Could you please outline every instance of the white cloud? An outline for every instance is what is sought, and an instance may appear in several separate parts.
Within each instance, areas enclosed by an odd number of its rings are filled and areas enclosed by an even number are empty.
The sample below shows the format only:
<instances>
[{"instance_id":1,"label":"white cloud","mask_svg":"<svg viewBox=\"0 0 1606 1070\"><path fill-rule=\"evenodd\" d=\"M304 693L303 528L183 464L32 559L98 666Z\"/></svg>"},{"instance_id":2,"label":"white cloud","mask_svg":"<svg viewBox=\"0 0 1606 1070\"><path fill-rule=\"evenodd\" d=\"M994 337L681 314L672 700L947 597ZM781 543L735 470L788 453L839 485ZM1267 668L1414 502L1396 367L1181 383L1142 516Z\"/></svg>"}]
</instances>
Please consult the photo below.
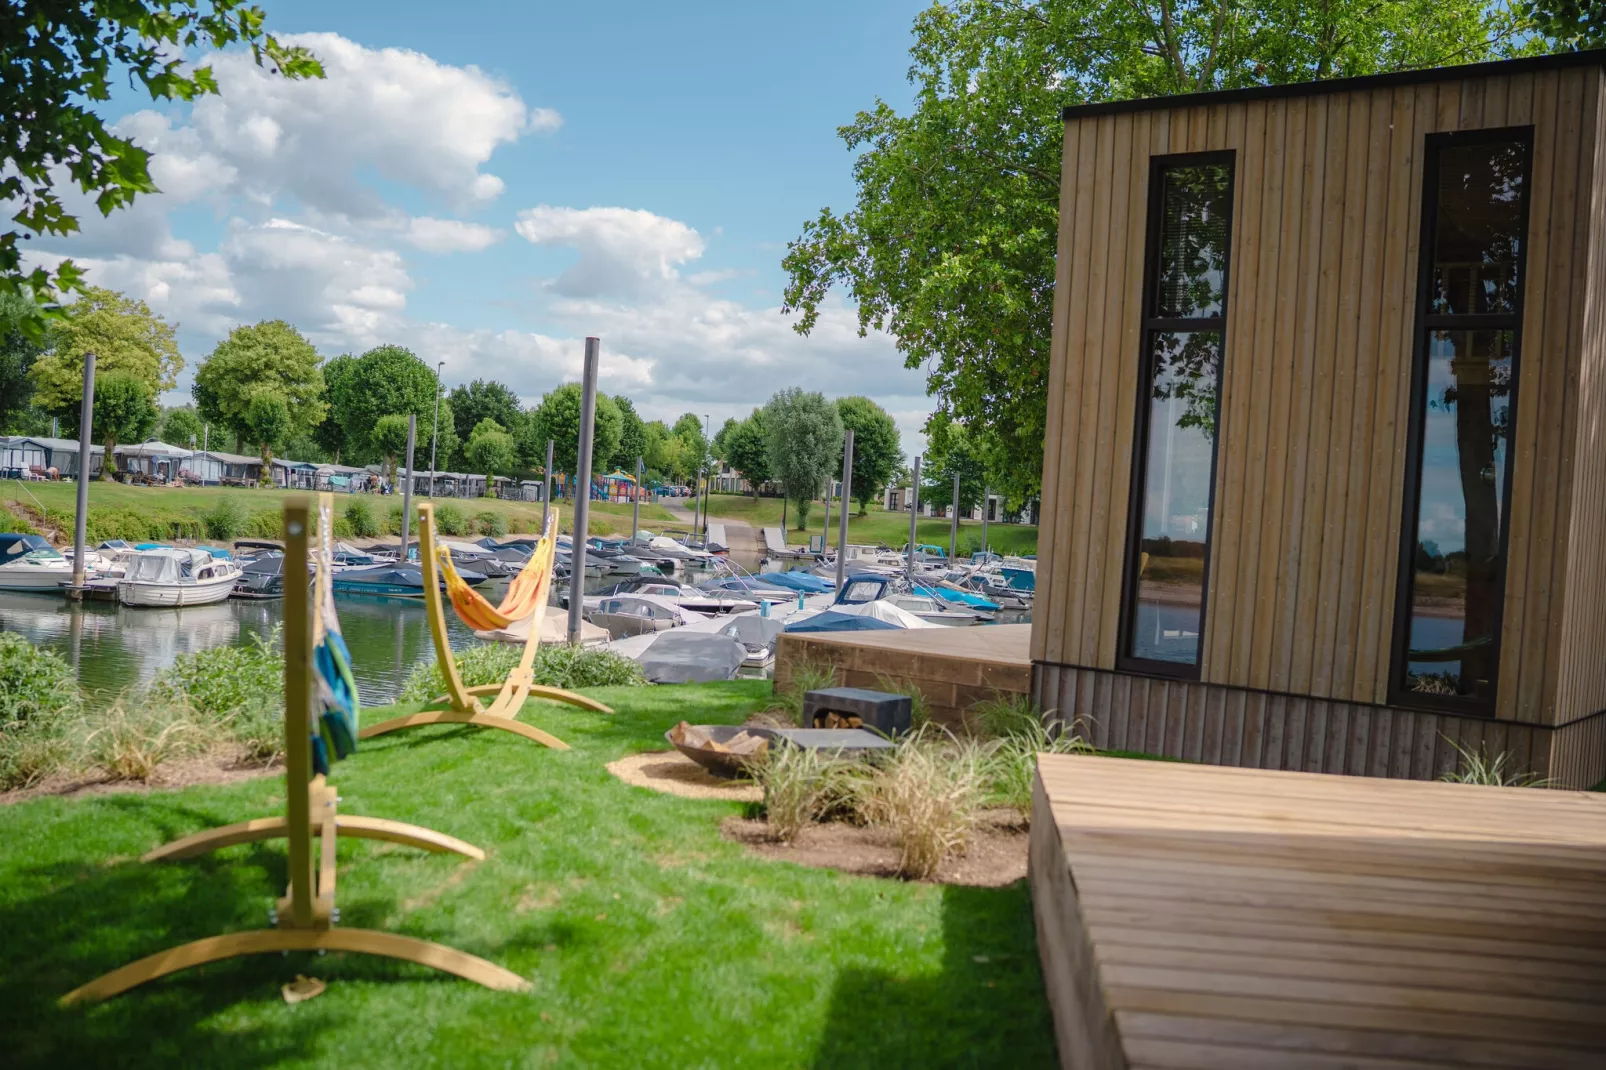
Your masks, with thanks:
<instances>
[{"instance_id":1,"label":"white cloud","mask_svg":"<svg viewBox=\"0 0 1606 1070\"><path fill-rule=\"evenodd\" d=\"M504 232L493 227L456 220L427 217L414 217L408 221L405 238L413 246L431 253L474 252L483 250L504 238Z\"/></svg>"},{"instance_id":2,"label":"white cloud","mask_svg":"<svg viewBox=\"0 0 1606 1070\"><path fill-rule=\"evenodd\" d=\"M542 205L520 212L515 230L531 244L573 248L579 252L579 260L549 284L552 291L568 297L639 296L676 281L679 266L702 255L706 246L697 231L684 223L646 211L619 207L594 207L583 209Z\"/></svg>"}]
</instances>

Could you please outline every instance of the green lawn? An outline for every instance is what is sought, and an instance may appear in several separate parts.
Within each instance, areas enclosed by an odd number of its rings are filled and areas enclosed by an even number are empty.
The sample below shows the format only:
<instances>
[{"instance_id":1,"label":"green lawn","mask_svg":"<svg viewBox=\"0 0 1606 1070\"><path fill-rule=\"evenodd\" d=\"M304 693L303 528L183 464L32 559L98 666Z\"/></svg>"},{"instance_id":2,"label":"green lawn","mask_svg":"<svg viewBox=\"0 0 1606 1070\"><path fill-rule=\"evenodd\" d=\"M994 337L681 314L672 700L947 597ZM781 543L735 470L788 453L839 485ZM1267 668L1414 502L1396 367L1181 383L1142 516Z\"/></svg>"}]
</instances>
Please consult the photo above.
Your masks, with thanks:
<instances>
[{"instance_id":1,"label":"green lawn","mask_svg":"<svg viewBox=\"0 0 1606 1070\"><path fill-rule=\"evenodd\" d=\"M715 522L724 519L739 520L758 528L781 525L782 501L776 497L755 499L746 495L715 494L710 497L709 514ZM908 512L888 512L873 504L866 517L850 516L848 541L901 547L908 542ZM988 523L988 543L994 551L1007 554L1036 553L1037 526L1031 525ZM950 535L950 520L937 518L921 518L917 529L920 542L948 547ZM960 547L980 548L982 523L978 521L960 521ZM809 512L809 533L822 533L825 518L823 502L815 502ZM806 534L797 530L795 509L787 507L788 542L804 543ZM837 532L839 502L833 501L830 538L834 542ZM850 508L856 510L857 504L850 502Z\"/></svg>"},{"instance_id":2,"label":"green lawn","mask_svg":"<svg viewBox=\"0 0 1606 1070\"><path fill-rule=\"evenodd\" d=\"M221 499L237 501L247 513L269 512L277 514L285 497L291 493L283 490L210 487L160 487L134 486L95 480L90 485L90 517L101 516L106 521L104 534L115 529L118 518L131 514L146 519L192 521L213 509ZM23 516L35 516L44 509L69 530L76 511L76 488L73 483L26 482L0 479L0 503ZM436 499L437 503L451 503L470 516L485 510L507 516L511 530L529 532L539 529L541 504L483 499ZM631 513L630 504L592 502L589 529L592 534L628 533ZM400 509L402 496L336 495L337 515L352 501L369 502L377 518L383 520L393 507ZM673 520L672 514L658 505L642 503L642 519L661 523ZM562 530L572 531L572 503L561 503Z\"/></svg>"},{"instance_id":3,"label":"green lawn","mask_svg":"<svg viewBox=\"0 0 1606 1070\"><path fill-rule=\"evenodd\" d=\"M335 769L344 812L423 823L484 846L489 858L478 864L379 843L342 841L339 893L344 925L389 929L479 953L533 981L530 994L497 993L415 966L356 956L255 956L188 971L89 1009L57 1010L58 995L131 959L202 936L260 926L286 878L282 843L238 847L192 861L150 867L133 860L153 845L209 826L281 811L283 782L273 779L163 793L32 800L0 812L0 1021L7 1067L535 1067L1029 1067L1055 1064L1026 888L971 889L881 881L755 859L720 837L717 826L738 804L667 797L622 784L604 770L607 760L663 745L661 733L680 718L733 723L767 697L767 682L740 683L596 691L620 711L612 719L540 703L524 714L575 747L552 753L503 732L439 727L384 737ZM277 989L300 972L333 982L323 996L292 1008Z\"/></svg>"}]
</instances>

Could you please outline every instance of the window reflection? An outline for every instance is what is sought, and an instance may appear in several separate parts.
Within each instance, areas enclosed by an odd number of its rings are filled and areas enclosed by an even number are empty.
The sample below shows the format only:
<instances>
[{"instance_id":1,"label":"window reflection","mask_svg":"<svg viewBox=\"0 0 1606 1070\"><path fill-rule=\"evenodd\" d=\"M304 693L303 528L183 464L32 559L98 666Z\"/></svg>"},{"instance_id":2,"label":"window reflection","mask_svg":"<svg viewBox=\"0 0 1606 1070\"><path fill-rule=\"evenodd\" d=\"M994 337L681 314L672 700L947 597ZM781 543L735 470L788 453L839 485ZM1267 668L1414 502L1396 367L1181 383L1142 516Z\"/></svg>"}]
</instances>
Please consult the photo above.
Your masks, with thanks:
<instances>
[{"instance_id":1,"label":"window reflection","mask_svg":"<svg viewBox=\"0 0 1606 1070\"><path fill-rule=\"evenodd\" d=\"M1232 175L1226 163L1168 167L1163 174L1157 305L1154 314L1156 318L1193 319L1221 316L1224 306Z\"/></svg>"},{"instance_id":2,"label":"window reflection","mask_svg":"<svg viewBox=\"0 0 1606 1070\"><path fill-rule=\"evenodd\" d=\"M1152 335L1147 448L1138 583L1131 653L1134 657L1196 665L1203 618L1203 585L1208 542L1221 336L1219 332L1157 332Z\"/></svg>"},{"instance_id":3,"label":"window reflection","mask_svg":"<svg viewBox=\"0 0 1606 1070\"><path fill-rule=\"evenodd\" d=\"M1429 312L1440 315L1515 313L1519 283L1517 269L1522 235L1525 152L1521 142L1449 146L1438 151L1437 199Z\"/></svg>"}]
</instances>

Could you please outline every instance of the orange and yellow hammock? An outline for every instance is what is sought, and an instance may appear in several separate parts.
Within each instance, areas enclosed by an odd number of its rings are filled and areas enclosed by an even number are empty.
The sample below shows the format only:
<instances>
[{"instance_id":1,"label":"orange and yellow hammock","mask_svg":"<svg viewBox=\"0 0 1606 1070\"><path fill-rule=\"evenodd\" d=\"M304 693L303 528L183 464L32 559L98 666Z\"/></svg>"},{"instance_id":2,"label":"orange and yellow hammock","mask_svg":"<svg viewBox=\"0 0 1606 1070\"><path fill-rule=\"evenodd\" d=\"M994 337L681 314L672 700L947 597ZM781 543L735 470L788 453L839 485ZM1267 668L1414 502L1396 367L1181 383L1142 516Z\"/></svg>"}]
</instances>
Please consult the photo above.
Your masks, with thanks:
<instances>
[{"instance_id":1,"label":"orange and yellow hammock","mask_svg":"<svg viewBox=\"0 0 1606 1070\"><path fill-rule=\"evenodd\" d=\"M465 582L455 568L447 547L437 547L436 552L442 568L448 596L456 613L464 624L477 631L493 631L505 629L515 622L522 621L543 610L546 605L555 555L558 514L554 508L549 515L545 532L524 566L509 586L501 604L494 606ZM533 621L531 627L538 628L540 621Z\"/></svg>"}]
</instances>

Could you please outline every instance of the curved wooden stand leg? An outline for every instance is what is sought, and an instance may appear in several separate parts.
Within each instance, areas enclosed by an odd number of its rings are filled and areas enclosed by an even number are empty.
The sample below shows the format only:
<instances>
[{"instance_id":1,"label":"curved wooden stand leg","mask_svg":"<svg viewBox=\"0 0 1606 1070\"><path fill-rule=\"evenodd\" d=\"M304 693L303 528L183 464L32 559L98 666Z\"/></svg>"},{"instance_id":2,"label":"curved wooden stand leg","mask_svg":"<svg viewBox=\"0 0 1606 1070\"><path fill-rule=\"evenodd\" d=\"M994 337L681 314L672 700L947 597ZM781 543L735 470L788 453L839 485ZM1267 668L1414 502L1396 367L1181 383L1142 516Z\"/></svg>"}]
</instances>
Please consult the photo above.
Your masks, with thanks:
<instances>
[{"instance_id":1,"label":"curved wooden stand leg","mask_svg":"<svg viewBox=\"0 0 1606 1070\"><path fill-rule=\"evenodd\" d=\"M588 697L563 689L532 684L527 693L527 697L540 698L591 710L595 712L610 714L615 712L611 707ZM469 695L486 695L499 692L501 685L486 685L467 689ZM444 696L437 702L448 701Z\"/></svg>"},{"instance_id":2,"label":"curved wooden stand leg","mask_svg":"<svg viewBox=\"0 0 1606 1070\"><path fill-rule=\"evenodd\" d=\"M142 863L191 857L237 844L284 837L288 834L288 823L285 817L259 818L198 832L153 849L141 857Z\"/></svg>"},{"instance_id":3,"label":"curved wooden stand leg","mask_svg":"<svg viewBox=\"0 0 1606 1070\"><path fill-rule=\"evenodd\" d=\"M468 714L453 710L439 711L424 711L395 718L365 728L359 734L359 738L368 738L411 727L435 724L469 724L506 730L553 749L564 750L570 749L566 743L549 734L508 717L491 716L481 713Z\"/></svg>"},{"instance_id":4,"label":"curved wooden stand leg","mask_svg":"<svg viewBox=\"0 0 1606 1070\"><path fill-rule=\"evenodd\" d=\"M380 840L411 846L438 853L456 853L475 860L483 860L485 855L482 849L456 838L425 827L379 818L349 815L336 815L335 822L337 833L358 838Z\"/></svg>"},{"instance_id":5,"label":"curved wooden stand leg","mask_svg":"<svg viewBox=\"0 0 1606 1070\"><path fill-rule=\"evenodd\" d=\"M139 985L191 967L249 954L314 950L355 952L413 962L449 973L496 990L521 991L531 988L528 982L512 972L483 959L446 946L377 930L332 928L256 930L206 938L153 954L106 974L64 995L59 1002L62 1006L110 998Z\"/></svg>"}]
</instances>

